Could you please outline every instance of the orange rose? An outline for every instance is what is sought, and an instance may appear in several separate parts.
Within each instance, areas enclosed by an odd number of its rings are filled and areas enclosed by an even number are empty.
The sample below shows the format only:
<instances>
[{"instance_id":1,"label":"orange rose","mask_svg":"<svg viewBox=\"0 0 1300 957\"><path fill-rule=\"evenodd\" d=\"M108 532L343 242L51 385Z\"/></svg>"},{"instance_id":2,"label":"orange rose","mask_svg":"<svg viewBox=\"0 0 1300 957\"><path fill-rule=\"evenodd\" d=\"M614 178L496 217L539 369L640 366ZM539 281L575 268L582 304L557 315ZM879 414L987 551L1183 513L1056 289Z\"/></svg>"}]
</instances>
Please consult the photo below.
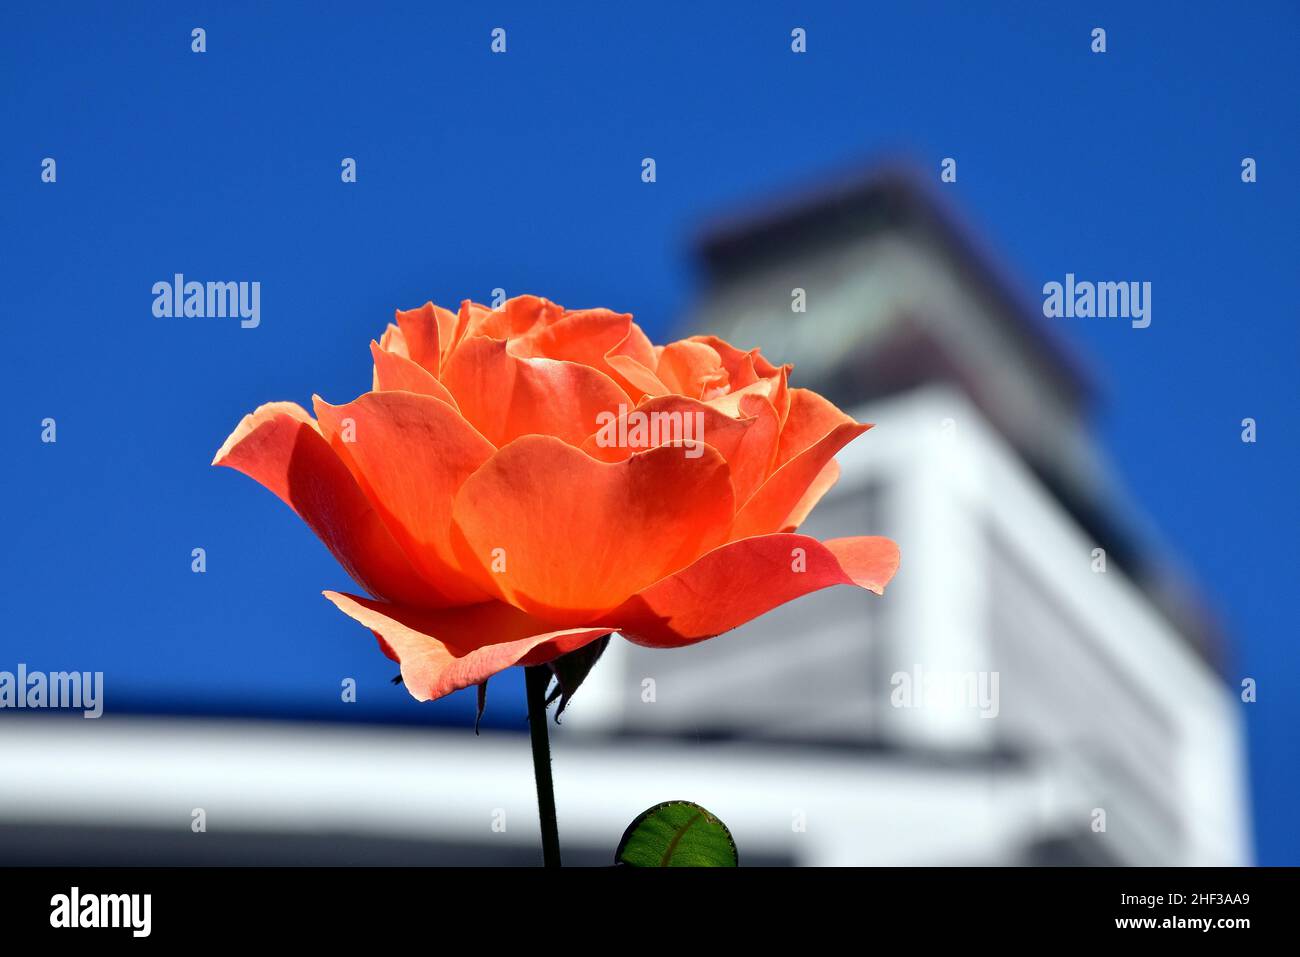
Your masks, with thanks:
<instances>
[{"instance_id":1,"label":"orange rose","mask_svg":"<svg viewBox=\"0 0 1300 957\"><path fill-rule=\"evenodd\" d=\"M525 295L495 310L465 301L457 314L433 305L398 313L378 343L372 342L374 390L338 407L314 397L315 419L294 403L270 403L243 418L212 463L236 468L272 490L310 526L370 598L325 591L336 607L372 630L417 700L429 700L483 681L508 666L547 663L613 631L643 646L676 647L713 637L807 592L849 583L880 593L898 568L898 549L888 538L858 537L820 541L793 533L839 475L833 455L870 426L857 423L814 392L787 386L789 369L705 335L654 347L629 315L602 309L566 310L546 300Z\"/></svg>"}]
</instances>

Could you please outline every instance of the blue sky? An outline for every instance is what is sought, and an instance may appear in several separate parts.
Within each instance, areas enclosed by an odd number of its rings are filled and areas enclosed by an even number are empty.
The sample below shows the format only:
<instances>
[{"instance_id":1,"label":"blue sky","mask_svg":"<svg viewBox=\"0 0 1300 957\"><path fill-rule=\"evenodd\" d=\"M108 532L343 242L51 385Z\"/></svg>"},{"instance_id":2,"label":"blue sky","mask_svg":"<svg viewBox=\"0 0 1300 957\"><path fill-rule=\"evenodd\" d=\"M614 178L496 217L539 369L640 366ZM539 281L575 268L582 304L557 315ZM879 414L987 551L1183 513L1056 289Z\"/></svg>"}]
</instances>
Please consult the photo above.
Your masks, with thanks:
<instances>
[{"instance_id":1,"label":"blue sky","mask_svg":"<svg viewBox=\"0 0 1300 957\"><path fill-rule=\"evenodd\" d=\"M1063 274L1153 282L1153 326L1060 320L1059 330L1094 370L1103 392L1095 426L1130 489L1236 638L1236 670L1259 680L1259 702L1246 708L1260 862L1300 864L1300 830L1294 826L1300 691L1296 628L1297 314L1297 10L1290 4L1009 4L842 4L566 4L549 14L530 4L311 6L282 4L32 5L6 11L0 46L4 246L2 284L7 514L0 667L104 669L114 697L162 706L337 714L340 675L356 676L362 699L348 715L430 721L466 716L470 696L421 707L387 684L395 669L318 591L348 585L344 574L289 511L254 483L207 464L242 413L269 399L345 401L369 386L366 344L398 306L533 290L567 304L624 308L661 334L699 288L688 242L704 218L884 157L907 156L925 172L956 156L960 181L945 188L1029 295ZM178 271L199 279L261 280L263 325L154 319L150 287ZM513 678L492 684L496 722L517 721L522 692ZM489 31L507 28L508 55L489 54ZM808 30L808 54L789 53L791 27ZM359 182L340 184L339 160L357 158ZM1241 418L1258 419L1258 443L1239 442ZM1092 27L1108 29L1108 53L1089 52ZM44 417L58 419L57 445L38 442ZM192 547L207 548L208 574L190 573ZM1259 182L1240 182L1241 157L1257 158ZM658 183L640 182L641 157L657 158ZM57 158L57 184L40 183L40 160ZM206 28L208 52L190 53L192 27Z\"/></svg>"}]
</instances>

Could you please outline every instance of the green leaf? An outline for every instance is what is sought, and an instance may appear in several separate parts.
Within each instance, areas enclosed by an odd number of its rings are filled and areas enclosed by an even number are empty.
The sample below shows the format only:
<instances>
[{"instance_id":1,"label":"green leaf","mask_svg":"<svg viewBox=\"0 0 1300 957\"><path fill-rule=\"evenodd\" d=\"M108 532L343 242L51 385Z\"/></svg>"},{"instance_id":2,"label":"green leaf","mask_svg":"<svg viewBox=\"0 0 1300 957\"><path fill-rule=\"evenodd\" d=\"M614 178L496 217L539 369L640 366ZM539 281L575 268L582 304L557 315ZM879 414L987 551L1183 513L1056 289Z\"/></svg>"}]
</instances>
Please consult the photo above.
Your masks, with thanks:
<instances>
[{"instance_id":1,"label":"green leaf","mask_svg":"<svg viewBox=\"0 0 1300 957\"><path fill-rule=\"evenodd\" d=\"M557 724L573 695L585 679L610 642L610 635L606 635L550 662L549 666L555 677L555 683L546 701L547 706L557 698L561 699L555 715Z\"/></svg>"},{"instance_id":2,"label":"green leaf","mask_svg":"<svg viewBox=\"0 0 1300 957\"><path fill-rule=\"evenodd\" d=\"M738 853L731 833L723 822L705 808L688 801L670 801L651 807L636 818L624 834L615 855L616 863L636 867L738 867Z\"/></svg>"}]
</instances>

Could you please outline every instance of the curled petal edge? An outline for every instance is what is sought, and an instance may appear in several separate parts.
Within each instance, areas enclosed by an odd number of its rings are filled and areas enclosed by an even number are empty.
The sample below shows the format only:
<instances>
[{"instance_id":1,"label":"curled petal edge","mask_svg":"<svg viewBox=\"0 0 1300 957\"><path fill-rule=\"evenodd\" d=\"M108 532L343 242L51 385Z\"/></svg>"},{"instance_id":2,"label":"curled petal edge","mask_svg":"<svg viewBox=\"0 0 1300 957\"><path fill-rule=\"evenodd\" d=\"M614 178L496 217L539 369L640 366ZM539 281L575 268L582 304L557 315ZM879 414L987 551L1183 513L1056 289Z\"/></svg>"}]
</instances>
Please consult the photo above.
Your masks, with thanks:
<instances>
[{"instance_id":1,"label":"curled petal edge","mask_svg":"<svg viewBox=\"0 0 1300 957\"><path fill-rule=\"evenodd\" d=\"M887 538L866 536L834 539L823 542L805 535L778 533L729 542L710 551L689 566L650 585L599 619L599 623L615 630L634 643L650 647L669 648L692 644L728 631L798 597L837 584L855 585L880 595L897 570L900 561L897 545Z\"/></svg>"},{"instance_id":2,"label":"curled petal edge","mask_svg":"<svg viewBox=\"0 0 1300 957\"><path fill-rule=\"evenodd\" d=\"M371 630L385 654L400 665L404 685L417 701L436 700L459 689L480 684L509 666L543 664L610 633L610 628L592 627L557 630L508 605L495 601L438 612L424 611L327 590L322 594L344 613ZM485 636L494 639L485 645L480 643Z\"/></svg>"}]
</instances>

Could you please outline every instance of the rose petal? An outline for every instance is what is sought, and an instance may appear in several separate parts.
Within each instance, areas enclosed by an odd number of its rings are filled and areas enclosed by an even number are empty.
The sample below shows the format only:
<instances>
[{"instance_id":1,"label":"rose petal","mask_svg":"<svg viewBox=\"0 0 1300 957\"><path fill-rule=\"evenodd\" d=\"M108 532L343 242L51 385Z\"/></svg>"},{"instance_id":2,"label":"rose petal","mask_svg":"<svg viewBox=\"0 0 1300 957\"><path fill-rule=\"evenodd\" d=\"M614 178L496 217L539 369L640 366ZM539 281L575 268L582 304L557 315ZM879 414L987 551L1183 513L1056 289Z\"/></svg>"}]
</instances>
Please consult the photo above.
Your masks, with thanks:
<instances>
[{"instance_id":1,"label":"rose petal","mask_svg":"<svg viewBox=\"0 0 1300 957\"><path fill-rule=\"evenodd\" d=\"M853 424L855 420L819 394L807 389L795 388L789 390L789 412L782 431L777 460L778 467L811 447L837 427L848 424Z\"/></svg>"},{"instance_id":2,"label":"rose petal","mask_svg":"<svg viewBox=\"0 0 1300 957\"><path fill-rule=\"evenodd\" d=\"M749 385L733 390L727 394L708 399L709 403L733 416L739 415L740 403L748 396L761 396L769 400L777 412L782 428L784 428L788 417L790 402L788 383L789 365L778 369L773 376L759 379Z\"/></svg>"},{"instance_id":3,"label":"rose petal","mask_svg":"<svg viewBox=\"0 0 1300 957\"><path fill-rule=\"evenodd\" d=\"M746 352L738 349L719 337L710 335L691 336L691 340L709 345L718 353L724 366L731 376L733 389L747 385L759 378L769 378L776 375L779 369L762 356L758 347ZM745 372L746 367L753 371L753 379L749 378ZM746 380L737 382L738 377Z\"/></svg>"},{"instance_id":4,"label":"rose petal","mask_svg":"<svg viewBox=\"0 0 1300 957\"><path fill-rule=\"evenodd\" d=\"M371 349L374 366L373 391L406 391L434 397L457 409L455 399L443 384L422 366L398 353L384 351L379 344L372 341Z\"/></svg>"},{"instance_id":5,"label":"rose petal","mask_svg":"<svg viewBox=\"0 0 1300 957\"><path fill-rule=\"evenodd\" d=\"M646 335L636 323L631 322L626 338L605 355L605 360L622 379L632 398L638 400L646 395L654 396L665 395L670 391L653 371L658 366L659 354Z\"/></svg>"},{"instance_id":6,"label":"rose petal","mask_svg":"<svg viewBox=\"0 0 1300 957\"><path fill-rule=\"evenodd\" d=\"M614 464L603 463L551 436L524 436L497 452L460 490L453 509L454 522L463 537L462 568L477 560L483 572L482 581L515 606L558 624L583 624L658 578L685 565L722 540L734 507L727 464L715 450L706 447L698 458L687 457L681 447L655 447Z\"/></svg>"},{"instance_id":7,"label":"rose petal","mask_svg":"<svg viewBox=\"0 0 1300 957\"><path fill-rule=\"evenodd\" d=\"M840 476L840 468L837 460L831 459L822 469L786 518L779 531L788 532L795 531L806 519L813 509L830 489L835 485Z\"/></svg>"},{"instance_id":8,"label":"rose petal","mask_svg":"<svg viewBox=\"0 0 1300 957\"><path fill-rule=\"evenodd\" d=\"M702 556L689 567L659 580L599 619L635 643L651 647L679 647L710 638L745 623L788 601L831 585L852 584L880 594L896 572L899 559L897 546L889 539L874 537L840 538L823 543L804 535L772 534L727 543Z\"/></svg>"},{"instance_id":9,"label":"rose petal","mask_svg":"<svg viewBox=\"0 0 1300 957\"><path fill-rule=\"evenodd\" d=\"M379 341L380 347L385 351L394 353L409 359L409 353L404 336L398 326L393 323L389 323Z\"/></svg>"},{"instance_id":10,"label":"rose petal","mask_svg":"<svg viewBox=\"0 0 1300 957\"><path fill-rule=\"evenodd\" d=\"M450 542L451 501L464 481L492 455L494 448L447 403L433 397L405 392L370 392L347 404L335 407L315 397L315 409L324 435L354 476L387 527L426 579L438 584L438 600L424 603L435 607L480 601L487 596L459 571Z\"/></svg>"},{"instance_id":11,"label":"rose petal","mask_svg":"<svg viewBox=\"0 0 1300 957\"><path fill-rule=\"evenodd\" d=\"M711 399L728 392L729 377L717 352L706 344L689 340L681 340L665 346L659 357L656 375L672 392L692 398Z\"/></svg>"},{"instance_id":12,"label":"rose petal","mask_svg":"<svg viewBox=\"0 0 1300 957\"><path fill-rule=\"evenodd\" d=\"M545 327L558 320L566 312L562 307L545 298L528 295L522 295L507 300L495 309L470 303L468 310L463 303L458 325L463 325L460 341L481 336L502 340L506 340L525 336L536 327Z\"/></svg>"},{"instance_id":13,"label":"rose petal","mask_svg":"<svg viewBox=\"0 0 1300 957\"><path fill-rule=\"evenodd\" d=\"M526 434L553 435L570 444L579 444L596 429L602 412L616 413L627 401L627 394L607 376L593 368L571 362L542 358L523 358L509 354L506 341L479 336L464 340L449 358L443 370L442 382L453 394L464 417L491 442L500 447Z\"/></svg>"},{"instance_id":14,"label":"rose petal","mask_svg":"<svg viewBox=\"0 0 1300 957\"><path fill-rule=\"evenodd\" d=\"M461 302L457 316L456 325L451 348L448 353L454 350L469 333L470 328L478 328L494 312L491 308L466 299Z\"/></svg>"},{"instance_id":15,"label":"rose petal","mask_svg":"<svg viewBox=\"0 0 1300 957\"><path fill-rule=\"evenodd\" d=\"M416 603L427 599L431 590L402 552L344 463L339 460L306 411L295 403L281 402L264 405L245 417L219 450L211 464L234 468L271 490L308 524L353 579L369 592L389 600Z\"/></svg>"},{"instance_id":16,"label":"rose petal","mask_svg":"<svg viewBox=\"0 0 1300 957\"><path fill-rule=\"evenodd\" d=\"M872 426L850 421L833 429L813 445L779 467L738 511L728 538L732 540L775 532L786 528L790 517L796 510L827 464L839 450Z\"/></svg>"},{"instance_id":17,"label":"rose petal","mask_svg":"<svg viewBox=\"0 0 1300 957\"><path fill-rule=\"evenodd\" d=\"M647 394L660 395L670 392L652 371L659 362L654 347L629 314L596 307L596 309L565 310L558 316L548 312L525 332L510 336L509 352L522 357L542 357L577 362L599 370L611 378L636 402ZM497 337L502 339L504 330L499 330Z\"/></svg>"},{"instance_id":18,"label":"rose petal","mask_svg":"<svg viewBox=\"0 0 1300 957\"><path fill-rule=\"evenodd\" d=\"M543 357L576 362L606 371L605 354L623 342L628 335L631 318L630 314L617 313L607 309L566 310L551 322L534 324L525 334L510 339L510 353L523 357Z\"/></svg>"},{"instance_id":19,"label":"rose petal","mask_svg":"<svg viewBox=\"0 0 1300 957\"><path fill-rule=\"evenodd\" d=\"M766 479L772 467L779 437L779 427L775 411L767 400L759 396L746 396L740 404L741 417L733 417L699 400L671 395L649 398L589 436L580 447L584 452L603 462L618 462L643 449L684 440L699 441L717 450L728 463L736 503L744 503Z\"/></svg>"},{"instance_id":20,"label":"rose petal","mask_svg":"<svg viewBox=\"0 0 1300 957\"><path fill-rule=\"evenodd\" d=\"M636 401L653 389L666 390L644 363L655 364L653 348L630 315L605 309L570 310L550 323L537 325L524 335L510 340L509 352L522 357L542 357L582 363L605 373L623 389L631 400ZM629 368L632 376L630 380L622 370Z\"/></svg>"},{"instance_id":21,"label":"rose petal","mask_svg":"<svg viewBox=\"0 0 1300 957\"><path fill-rule=\"evenodd\" d=\"M396 310L396 322L403 335L407 348L409 358L435 376L439 374L443 354L455 330L456 315L429 302L416 310Z\"/></svg>"},{"instance_id":22,"label":"rose petal","mask_svg":"<svg viewBox=\"0 0 1300 957\"><path fill-rule=\"evenodd\" d=\"M759 381L760 377L755 368L754 358L746 353L738 358L733 366L728 366L724 358L724 366L727 370L729 378L729 386L731 390L739 390Z\"/></svg>"},{"instance_id":23,"label":"rose petal","mask_svg":"<svg viewBox=\"0 0 1300 957\"><path fill-rule=\"evenodd\" d=\"M488 602L437 612L421 611L327 590L324 594L341 611L372 630L386 655L400 663L403 682L416 701L432 700L471 685L477 685L510 666L542 664L578 648L610 632L609 628L582 628L557 631L518 610L498 602Z\"/></svg>"}]
</instances>

